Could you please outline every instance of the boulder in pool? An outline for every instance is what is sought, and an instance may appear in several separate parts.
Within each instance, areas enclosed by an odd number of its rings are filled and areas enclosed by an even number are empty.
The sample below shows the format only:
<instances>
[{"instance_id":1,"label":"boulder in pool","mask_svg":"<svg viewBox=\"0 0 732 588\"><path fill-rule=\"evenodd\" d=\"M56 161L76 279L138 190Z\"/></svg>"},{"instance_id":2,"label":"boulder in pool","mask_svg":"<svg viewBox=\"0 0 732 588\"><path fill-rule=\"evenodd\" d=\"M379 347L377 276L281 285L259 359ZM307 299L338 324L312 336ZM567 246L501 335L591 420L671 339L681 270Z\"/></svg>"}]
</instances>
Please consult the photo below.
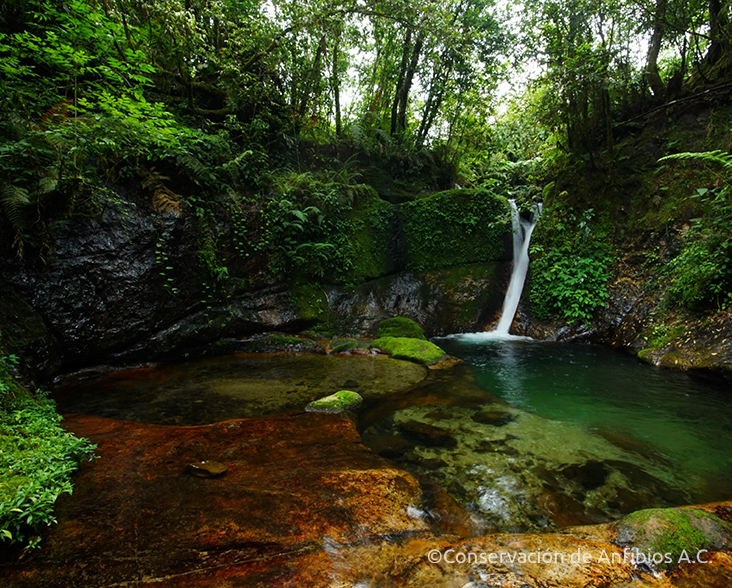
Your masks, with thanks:
<instances>
[{"instance_id":1,"label":"boulder in pool","mask_svg":"<svg viewBox=\"0 0 732 588\"><path fill-rule=\"evenodd\" d=\"M342 390L333 394L311 402L305 407L305 412L328 413L339 413L356 408L361 405L363 398L357 392L346 390Z\"/></svg>"},{"instance_id":2,"label":"boulder in pool","mask_svg":"<svg viewBox=\"0 0 732 588\"><path fill-rule=\"evenodd\" d=\"M401 359L415 362L427 366L434 365L449 358L448 354L436 345L430 342L412 338L402 337L383 337L374 341L372 346L390 355L395 359Z\"/></svg>"},{"instance_id":3,"label":"boulder in pool","mask_svg":"<svg viewBox=\"0 0 732 588\"><path fill-rule=\"evenodd\" d=\"M697 557L709 558L708 552L732 548L732 524L711 513L699 508L652 508L631 513L618 522L615 540L618 545L630 548L636 557L636 565L653 570L666 570L676 567L679 563L695 561Z\"/></svg>"}]
</instances>

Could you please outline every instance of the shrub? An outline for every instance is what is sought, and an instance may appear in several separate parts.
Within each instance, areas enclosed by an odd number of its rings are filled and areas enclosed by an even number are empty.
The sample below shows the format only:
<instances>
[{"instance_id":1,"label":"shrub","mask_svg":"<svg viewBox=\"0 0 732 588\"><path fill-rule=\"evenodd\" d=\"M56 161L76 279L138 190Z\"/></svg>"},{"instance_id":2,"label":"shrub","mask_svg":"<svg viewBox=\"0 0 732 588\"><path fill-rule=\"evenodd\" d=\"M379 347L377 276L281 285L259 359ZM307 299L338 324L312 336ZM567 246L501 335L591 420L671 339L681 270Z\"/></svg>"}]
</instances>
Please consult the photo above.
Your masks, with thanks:
<instances>
[{"instance_id":1,"label":"shrub","mask_svg":"<svg viewBox=\"0 0 732 588\"><path fill-rule=\"evenodd\" d=\"M72 493L71 474L76 470L80 461L91 456L94 448L87 440L78 438L63 430L60 425L61 417L55 410L55 404L39 391L32 395L21 388L14 379L11 373L17 362L17 358L11 355L0 357L0 540L11 543L25 543L34 548L40 541L39 533L43 526L55 523L54 506L60 495Z\"/></svg>"}]
</instances>

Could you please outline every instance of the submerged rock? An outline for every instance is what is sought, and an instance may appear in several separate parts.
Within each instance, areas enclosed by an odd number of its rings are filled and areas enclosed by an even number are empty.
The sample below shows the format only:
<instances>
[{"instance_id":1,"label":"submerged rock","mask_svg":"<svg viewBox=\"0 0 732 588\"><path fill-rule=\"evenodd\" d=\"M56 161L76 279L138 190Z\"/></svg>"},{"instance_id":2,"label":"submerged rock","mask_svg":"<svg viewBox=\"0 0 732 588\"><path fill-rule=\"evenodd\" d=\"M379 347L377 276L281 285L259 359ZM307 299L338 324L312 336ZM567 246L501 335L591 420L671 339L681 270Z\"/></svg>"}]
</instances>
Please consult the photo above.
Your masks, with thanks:
<instances>
[{"instance_id":1,"label":"submerged rock","mask_svg":"<svg viewBox=\"0 0 732 588\"><path fill-rule=\"evenodd\" d=\"M401 423L399 426L400 431L407 437L412 439L421 445L430 446L435 446L452 448L457 446L457 441L448 430L421 422L413 420Z\"/></svg>"},{"instance_id":2,"label":"submerged rock","mask_svg":"<svg viewBox=\"0 0 732 588\"><path fill-rule=\"evenodd\" d=\"M361 395L356 392L343 390L331 395L311 402L305 407L305 412L334 413L338 413L356 408L364 401Z\"/></svg>"},{"instance_id":3,"label":"submerged rock","mask_svg":"<svg viewBox=\"0 0 732 588\"><path fill-rule=\"evenodd\" d=\"M482 409L471 416L472 420L478 423L501 427L517 419L517 416L504 407L499 405L492 405Z\"/></svg>"},{"instance_id":4,"label":"submerged rock","mask_svg":"<svg viewBox=\"0 0 732 588\"><path fill-rule=\"evenodd\" d=\"M401 457L406 453L414 449L414 443L408 441L401 436L392 434L384 434L374 436L369 438L368 443L372 450L381 456L390 459L396 459Z\"/></svg>"},{"instance_id":5,"label":"submerged rock","mask_svg":"<svg viewBox=\"0 0 732 588\"><path fill-rule=\"evenodd\" d=\"M206 478L210 478L223 476L229 469L227 465L223 463L214 461L200 461L189 463L186 467L186 472L197 477Z\"/></svg>"}]
</instances>

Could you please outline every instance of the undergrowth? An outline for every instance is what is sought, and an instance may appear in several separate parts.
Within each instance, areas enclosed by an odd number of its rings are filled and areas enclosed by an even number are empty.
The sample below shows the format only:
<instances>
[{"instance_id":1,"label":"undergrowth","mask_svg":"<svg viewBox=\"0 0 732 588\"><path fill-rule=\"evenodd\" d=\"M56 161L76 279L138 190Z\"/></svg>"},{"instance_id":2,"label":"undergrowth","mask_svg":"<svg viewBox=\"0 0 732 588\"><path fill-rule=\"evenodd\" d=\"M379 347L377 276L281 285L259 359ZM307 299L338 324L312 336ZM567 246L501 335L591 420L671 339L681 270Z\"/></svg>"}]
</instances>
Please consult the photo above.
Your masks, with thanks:
<instances>
[{"instance_id":1,"label":"undergrowth","mask_svg":"<svg viewBox=\"0 0 732 588\"><path fill-rule=\"evenodd\" d=\"M538 233L531 246L531 280L530 297L532 312L538 319L562 318L571 323L590 323L596 310L604 305L608 299L607 283L613 258L604 223L597 221L594 210L590 208L579 215L568 207L558 204L549 210L545 210L541 219ZM540 228L542 224L550 228L542 232Z\"/></svg>"},{"instance_id":2,"label":"undergrowth","mask_svg":"<svg viewBox=\"0 0 732 588\"><path fill-rule=\"evenodd\" d=\"M63 430L60 424L62 418L55 410L55 404L39 389L31 393L20 386L13 374L19 358L13 355L0 356L0 541L12 544L21 544L36 548L40 542L40 533L44 527L56 522L54 511L56 501L63 494L71 494L73 489L71 476L82 460L91 458L94 447L85 439L81 439Z\"/></svg>"}]
</instances>

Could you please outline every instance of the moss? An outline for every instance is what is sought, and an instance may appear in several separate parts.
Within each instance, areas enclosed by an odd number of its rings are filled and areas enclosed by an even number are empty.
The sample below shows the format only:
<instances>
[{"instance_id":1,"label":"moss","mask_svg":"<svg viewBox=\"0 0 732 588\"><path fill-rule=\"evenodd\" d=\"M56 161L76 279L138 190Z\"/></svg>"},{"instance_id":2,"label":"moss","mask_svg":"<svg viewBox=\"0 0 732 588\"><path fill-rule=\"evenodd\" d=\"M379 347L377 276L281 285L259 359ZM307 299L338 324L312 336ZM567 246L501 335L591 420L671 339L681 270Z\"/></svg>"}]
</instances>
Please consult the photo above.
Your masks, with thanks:
<instances>
[{"instance_id":1,"label":"moss","mask_svg":"<svg viewBox=\"0 0 732 588\"><path fill-rule=\"evenodd\" d=\"M410 319L405 317L394 317L379 322L376 327L376 333L378 338L389 337L402 337L418 339L427 341L427 338L422 329L417 323Z\"/></svg>"},{"instance_id":2,"label":"moss","mask_svg":"<svg viewBox=\"0 0 732 588\"><path fill-rule=\"evenodd\" d=\"M433 343L416 339L403 337L384 337L378 339L373 342L373 346L397 359L403 359L426 365L433 365L450 357L443 350Z\"/></svg>"},{"instance_id":3,"label":"moss","mask_svg":"<svg viewBox=\"0 0 732 588\"><path fill-rule=\"evenodd\" d=\"M341 340L336 340L332 342L332 347L329 353L347 353L359 349L367 349L370 345L368 342L355 339L343 339Z\"/></svg>"},{"instance_id":4,"label":"moss","mask_svg":"<svg viewBox=\"0 0 732 588\"><path fill-rule=\"evenodd\" d=\"M452 320L467 327L475 326L486 309L490 308L492 301L498 311L503 299L503 294L497 282L499 262L488 262L483 264L459 266L431 272L426 275L427 282L431 287L447 294L446 301L443 311L454 317Z\"/></svg>"},{"instance_id":5,"label":"moss","mask_svg":"<svg viewBox=\"0 0 732 588\"><path fill-rule=\"evenodd\" d=\"M356 408L361 405L363 398L357 392L345 390L341 390L332 395L310 402L305 408L306 412L333 413L338 413Z\"/></svg>"},{"instance_id":6,"label":"moss","mask_svg":"<svg viewBox=\"0 0 732 588\"><path fill-rule=\"evenodd\" d=\"M637 560L641 563L648 563L659 569L671 569L685 556L692 561L700 550L716 550L728 547L731 543L732 526L715 515L700 509L678 509L649 509L635 512L623 518L618 524L616 540L621 546L630 546L640 554L650 554L650 562L646 561L639 554ZM663 554L663 561L653 561L654 554Z\"/></svg>"},{"instance_id":7,"label":"moss","mask_svg":"<svg viewBox=\"0 0 732 588\"><path fill-rule=\"evenodd\" d=\"M400 205L408 256L407 269L420 271L502 259L505 253L504 236L510 231L508 203L504 198L486 190L450 190Z\"/></svg>"},{"instance_id":8,"label":"moss","mask_svg":"<svg viewBox=\"0 0 732 588\"><path fill-rule=\"evenodd\" d=\"M354 284L388 274L390 264L389 247L391 232L391 221L393 214L392 205L378 198L373 194L365 202L357 206L347 215L348 223L347 241L348 255L352 264L352 269L344 281Z\"/></svg>"},{"instance_id":9,"label":"moss","mask_svg":"<svg viewBox=\"0 0 732 588\"><path fill-rule=\"evenodd\" d=\"M321 321L328 312L328 307L326 294L320 286L309 284L298 284L292 287L292 295L294 299L297 313L301 319L314 322Z\"/></svg>"},{"instance_id":10,"label":"moss","mask_svg":"<svg viewBox=\"0 0 732 588\"><path fill-rule=\"evenodd\" d=\"M274 332L255 336L248 340L240 343L240 351L249 352L279 352L283 351L292 352L323 352L324 350L321 344L311 339Z\"/></svg>"}]
</instances>

